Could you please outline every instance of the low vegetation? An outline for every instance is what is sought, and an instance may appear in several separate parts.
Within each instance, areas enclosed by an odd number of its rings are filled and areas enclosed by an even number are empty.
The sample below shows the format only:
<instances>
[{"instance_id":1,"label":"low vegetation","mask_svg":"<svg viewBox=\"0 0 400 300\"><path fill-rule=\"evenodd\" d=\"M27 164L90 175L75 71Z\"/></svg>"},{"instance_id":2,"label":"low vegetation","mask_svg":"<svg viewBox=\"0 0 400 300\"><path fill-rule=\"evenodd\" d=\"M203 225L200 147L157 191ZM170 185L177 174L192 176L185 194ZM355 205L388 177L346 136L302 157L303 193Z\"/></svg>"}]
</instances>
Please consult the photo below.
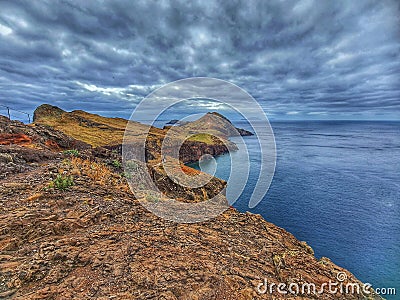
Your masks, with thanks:
<instances>
[{"instance_id":1,"label":"low vegetation","mask_svg":"<svg viewBox=\"0 0 400 300\"><path fill-rule=\"evenodd\" d=\"M147 194L146 197L146 199L148 202L157 203L160 201L159 197L156 196L152 194Z\"/></svg>"},{"instance_id":2,"label":"low vegetation","mask_svg":"<svg viewBox=\"0 0 400 300\"><path fill-rule=\"evenodd\" d=\"M121 168L122 166L121 162L120 161L116 159L117 160L113 160L111 164L116 168Z\"/></svg>"},{"instance_id":3,"label":"low vegetation","mask_svg":"<svg viewBox=\"0 0 400 300\"><path fill-rule=\"evenodd\" d=\"M195 134L189 137L188 140L189 141L193 141L202 142L208 144L215 144L215 139L212 135L205 133L198 133L200 134Z\"/></svg>"},{"instance_id":4,"label":"low vegetation","mask_svg":"<svg viewBox=\"0 0 400 300\"><path fill-rule=\"evenodd\" d=\"M73 177L71 175L69 176L58 174L56 178L51 182L50 187L52 187L56 189L64 191L68 189L70 187L74 185Z\"/></svg>"},{"instance_id":5,"label":"low vegetation","mask_svg":"<svg viewBox=\"0 0 400 300\"><path fill-rule=\"evenodd\" d=\"M111 170L104 164L93 161L86 159L82 159L74 156L71 160L71 164L73 168L73 171L78 172L82 175L89 177L92 180L101 185L105 185L112 180L113 176Z\"/></svg>"},{"instance_id":6,"label":"low vegetation","mask_svg":"<svg viewBox=\"0 0 400 300\"><path fill-rule=\"evenodd\" d=\"M69 149L71 150L67 150L63 151L63 154L77 157L79 156L79 151L75 149Z\"/></svg>"}]
</instances>

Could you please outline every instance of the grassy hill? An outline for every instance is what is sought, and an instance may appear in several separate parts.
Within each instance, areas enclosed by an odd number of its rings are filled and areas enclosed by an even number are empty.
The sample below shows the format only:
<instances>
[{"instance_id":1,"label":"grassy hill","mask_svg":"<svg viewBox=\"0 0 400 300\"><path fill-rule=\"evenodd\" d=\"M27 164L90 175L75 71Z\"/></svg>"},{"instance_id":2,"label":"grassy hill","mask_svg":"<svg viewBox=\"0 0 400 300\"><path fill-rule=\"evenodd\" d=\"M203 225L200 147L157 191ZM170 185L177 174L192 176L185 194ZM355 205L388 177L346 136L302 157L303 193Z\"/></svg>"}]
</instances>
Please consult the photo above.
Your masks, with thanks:
<instances>
[{"instance_id":1,"label":"grassy hill","mask_svg":"<svg viewBox=\"0 0 400 300\"><path fill-rule=\"evenodd\" d=\"M55 106L44 104L36 109L34 113L34 123L37 124L47 125L61 131L67 135L87 143L95 147L100 146L122 144L125 131L129 122L130 139L140 138L155 139L159 142L162 140L169 129L161 129L121 118L109 118L79 110L67 112ZM230 121L218 113L209 113L199 119L179 127L172 127L173 133L172 137L176 137L177 141L187 139L192 142L204 143L208 145L220 145L222 140L227 144L233 144L227 140L229 136L237 135L237 131Z\"/></svg>"},{"instance_id":2,"label":"grassy hill","mask_svg":"<svg viewBox=\"0 0 400 300\"><path fill-rule=\"evenodd\" d=\"M128 123L128 120L120 118L109 118L90 113L80 110L76 110L71 112L67 112L57 107L45 104L38 107L34 113L34 123L39 124L47 125L61 131L70 136L87 143L95 147L100 146L122 144L125 129ZM133 134L138 136L146 134L149 130L149 126L138 122L131 122L133 126L129 127ZM150 130L153 135L164 135L163 130L151 126Z\"/></svg>"}]
</instances>

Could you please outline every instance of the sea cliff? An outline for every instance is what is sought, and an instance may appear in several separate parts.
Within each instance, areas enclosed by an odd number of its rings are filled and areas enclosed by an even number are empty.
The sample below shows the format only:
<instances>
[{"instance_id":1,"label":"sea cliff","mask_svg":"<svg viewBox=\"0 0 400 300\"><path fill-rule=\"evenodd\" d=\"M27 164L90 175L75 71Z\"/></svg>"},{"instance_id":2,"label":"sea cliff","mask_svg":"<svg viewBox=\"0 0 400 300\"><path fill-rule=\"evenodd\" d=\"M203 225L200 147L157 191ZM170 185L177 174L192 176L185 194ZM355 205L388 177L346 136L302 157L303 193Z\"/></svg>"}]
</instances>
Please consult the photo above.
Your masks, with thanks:
<instances>
[{"instance_id":1,"label":"sea cliff","mask_svg":"<svg viewBox=\"0 0 400 300\"><path fill-rule=\"evenodd\" d=\"M118 148L124 120L105 118L79 111L71 114L57 109L57 117L52 118L53 109L46 107L46 115L36 112L35 124L27 125L0 117L0 167L4 170L13 169L0 178L0 226L1 230L0 251L0 298L21 299L276 299L284 298L299 299L376 299L375 294L333 293L285 295L275 289L263 291L266 282L271 285L313 283L318 286L338 281L338 274L342 274L345 283L361 283L348 271L334 264L328 258L316 259L311 247L283 229L271 224L258 215L239 212L232 207L211 221L193 224L179 224L157 217L143 207L128 187ZM159 136L165 134L163 130L151 128L147 166L160 189L172 196L185 201L204 201L223 190L227 183L215 178L205 187L195 190L180 187L166 175L165 171L159 164ZM208 144L204 140L194 140L182 157L182 162L195 160L207 152L216 155L225 151L222 147ZM99 142L113 134L115 149L108 149ZM181 164L185 173L198 172ZM145 127L138 123L138 133ZM88 134L82 141L82 131Z\"/></svg>"}]
</instances>

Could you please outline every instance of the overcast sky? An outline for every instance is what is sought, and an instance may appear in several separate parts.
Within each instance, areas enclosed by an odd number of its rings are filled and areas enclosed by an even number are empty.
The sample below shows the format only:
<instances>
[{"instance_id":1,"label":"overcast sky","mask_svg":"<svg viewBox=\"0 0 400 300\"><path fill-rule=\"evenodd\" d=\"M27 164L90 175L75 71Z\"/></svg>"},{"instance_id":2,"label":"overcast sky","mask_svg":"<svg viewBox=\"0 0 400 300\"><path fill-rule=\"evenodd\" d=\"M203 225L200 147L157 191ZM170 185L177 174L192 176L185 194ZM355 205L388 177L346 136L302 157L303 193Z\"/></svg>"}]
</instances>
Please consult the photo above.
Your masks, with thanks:
<instances>
[{"instance_id":1,"label":"overcast sky","mask_svg":"<svg viewBox=\"0 0 400 300\"><path fill-rule=\"evenodd\" d=\"M128 117L137 103L150 92L168 82L195 76L215 77L237 84L254 96L271 119L400 119L400 1L393 0L327 1L314 0L296 1L152 1L2 1L0 3L0 103L29 112L42 103L50 103L67 110L81 109L109 116ZM208 109L203 100L199 101L199 108ZM195 110L196 103L189 108Z\"/></svg>"}]
</instances>

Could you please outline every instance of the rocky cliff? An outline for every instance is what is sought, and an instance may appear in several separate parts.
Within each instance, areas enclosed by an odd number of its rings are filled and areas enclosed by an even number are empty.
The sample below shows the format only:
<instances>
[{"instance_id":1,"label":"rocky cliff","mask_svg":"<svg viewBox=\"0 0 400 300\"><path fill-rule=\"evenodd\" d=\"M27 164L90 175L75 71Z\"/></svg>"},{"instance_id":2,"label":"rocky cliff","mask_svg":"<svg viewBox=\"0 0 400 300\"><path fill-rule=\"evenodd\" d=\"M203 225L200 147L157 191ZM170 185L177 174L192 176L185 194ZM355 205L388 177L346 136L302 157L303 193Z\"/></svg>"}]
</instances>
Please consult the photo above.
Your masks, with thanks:
<instances>
[{"instance_id":1,"label":"rocky cliff","mask_svg":"<svg viewBox=\"0 0 400 300\"><path fill-rule=\"evenodd\" d=\"M127 120L119 118L108 118L78 110L77 111L67 112L57 107L45 104L38 107L34 113L34 124L46 125L61 131L70 136L82 141L95 147L100 146L119 150L120 152L125 129L128 123ZM241 129L236 130L232 123L220 114L214 113L209 113L195 122L188 123L180 128L173 128L176 139L176 144L172 136L172 143L169 148L181 147L180 154L181 161L190 162L198 161L203 154L218 155L237 149L235 144L229 141L228 137L238 135L240 131L244 135L248 135L252 133ZM149 155L153 159L160 158L161 146L164 138L171 128L163 129L152 127L136 122L131 122L129 128L133 138L132 143L136 142L135 138L139 139L148 132L146 139L146 145ZM180 146L182 140L186 141ZM166 151L170 151L167 146Z\"/></svg>"},{"instance_id":2,"label":"rocky cliff","mask_svg":"<svg viewBox=\"0 0 400 300\"><path fill-rule=\"evenodd\" d=\"M350 272L339 267L326 258L316 259L310 246L284 230L264 220L261 216L248 213L241 213L231 208L215 219L197 224L177 224L155 216L144 208L130 191L116 152L102 148L87 148L85 143L79 152L65 153L55 148L44 149L46 143L39 142L41 149L19 139L14 140L0 135L0 155L8 155L11 147L33 151L52 153L36 162L20 161L26 168L19 173L8 173L0 179L0 298L11 299L81 299L233 299L374 299L378 296L343 292L331 293L327 290L320 294L313 293L283 294L276 288L278 284L297 285L312 283L319 287L330 282L338 282L337 275L341 275L344 283L360 283ZM148 163L161 188L172 196L189 201L200 201L213 196L226 186L222 180L214 179L209 186L196 191L178 188L175 183L167 178L163 168L158 165L155 159ZM0 127L0 132L8 134L19 134L16 128L26 135L25 141L30 140L46 141L48 131L38 131L34 127L4 120ZM276 287L270 291L264 291L265 282ZM181 165L184 173L199 172ZM43 140L34 136L43 134Z\"/></svg>"},{"instance_id":3,"label":"rocky cliff","mask_svg":"<svg viewBox=\"0 0 400 300\"><path fill-rule=\"evenodd\" d=\"M211 145L204 143L198 142L188 141L184 143L179 154L180 156L180 160L186 163L197 162L203 155L208 154L212 156L217 156L228 152L237 150L237 146L233 144L227 146L222 143L216 143Z\"/></svg>"}]
</instances>

